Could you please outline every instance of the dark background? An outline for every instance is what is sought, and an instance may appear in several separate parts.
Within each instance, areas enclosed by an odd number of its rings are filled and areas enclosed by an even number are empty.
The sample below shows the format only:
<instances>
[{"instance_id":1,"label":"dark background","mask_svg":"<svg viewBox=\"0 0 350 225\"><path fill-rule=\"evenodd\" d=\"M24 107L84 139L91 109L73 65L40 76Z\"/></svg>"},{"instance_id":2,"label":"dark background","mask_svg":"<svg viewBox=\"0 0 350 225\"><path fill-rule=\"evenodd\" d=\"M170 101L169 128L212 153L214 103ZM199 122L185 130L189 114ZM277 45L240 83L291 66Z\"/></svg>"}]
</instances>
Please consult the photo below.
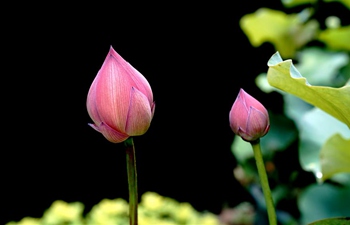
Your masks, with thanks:
<instances>
[{"instance_id":1,"label":"dark background","mask_svg":"<svg viewBox=\"0 0 350 225\"><path fill-rule=\"evenodd\" d=\"M233 4L205 3L190 5L136 3L107 5L61 6L56 5L46 6L38 12L31 10L39 6L30 5L14 10L3 36L8 38L1 46L10 52L4 53L2 81L3 105L3 124L1 156L0 225L12 220L18 221L26 216L40 217L53 201L60 199L68 202L79 201L84 203L87 211L104 198L128 198L124 144L112 144L87 125L90 121L85 104L87 93L92 82L103 62L111 45L126 60L144 75L151 85L156 103L155 115L150 128L143 136L135 137L139 192L153 191L180 201L190 202L198 211L207 210L219 214L224 205L234 206L243 201L253 201L248 192L234 179L232 170L237 163L230 150L234 135L229 126L228 113L241 87L268 107L278 111L283 106L277 96L267 96L256 87L254 80L257 75L267 71L267 61L275 51L269 43L254 49L238 25L242 16L263 7L284 10L279 1L241 1Z\"/></svg>"}]
</instances>

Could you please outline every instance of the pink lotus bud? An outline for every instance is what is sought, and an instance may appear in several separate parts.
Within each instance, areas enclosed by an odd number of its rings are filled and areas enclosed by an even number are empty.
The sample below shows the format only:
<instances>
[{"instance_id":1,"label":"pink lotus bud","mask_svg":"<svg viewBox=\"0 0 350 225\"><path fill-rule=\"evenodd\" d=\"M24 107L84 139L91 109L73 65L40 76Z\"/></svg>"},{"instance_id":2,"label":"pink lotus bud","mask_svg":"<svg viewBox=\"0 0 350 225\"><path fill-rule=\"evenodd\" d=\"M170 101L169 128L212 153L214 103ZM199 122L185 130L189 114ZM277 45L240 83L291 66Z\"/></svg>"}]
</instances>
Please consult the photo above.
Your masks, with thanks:
<instances>
[{"instance_id":1,"label":"pink lotus bud","mask_svg":"<svg viewBox=\"0 0 350 225\"><path fill-rule=\"evenodd\" d=\"M229 114L230 126L234 133L239 136L244 140L250 142L254 141L266 135L270 127L269 116L267 111L265 107L258 101L250 95L246 93L243 89L240 89L239 93L233 105Z\"/></svg>"},{"instance_id":2,"label":"pink lotus bud","mask_svg":"<svg viewBox=\"0 0 350 225\"><path fill-rule=\"evenodd\" d=\"M143 75L139 72L119 55L111 46L106 58L101 68L98 72L89 90L86 103L88 113L95 124L88 124L97 131L103 134L104 137L111 142L116 143L122 142L131 136L136 136L144 134L148 129L154 114L155 104L153 101L153 94L150 85Z\"/></svg>"}]
</instances>

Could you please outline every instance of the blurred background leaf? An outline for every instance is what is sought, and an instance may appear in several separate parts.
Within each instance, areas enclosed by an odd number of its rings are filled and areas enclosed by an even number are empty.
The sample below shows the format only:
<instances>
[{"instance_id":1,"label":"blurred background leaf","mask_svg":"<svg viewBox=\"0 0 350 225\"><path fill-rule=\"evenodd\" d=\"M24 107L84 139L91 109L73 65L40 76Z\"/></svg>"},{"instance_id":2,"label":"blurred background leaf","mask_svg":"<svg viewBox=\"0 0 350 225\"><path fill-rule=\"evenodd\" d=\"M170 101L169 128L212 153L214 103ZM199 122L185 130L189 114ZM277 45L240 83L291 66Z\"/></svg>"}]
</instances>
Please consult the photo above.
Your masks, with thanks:
<instances>
[{"instance_id":1,"label":"blurred background leaf","mask_svg":"<svg viewBox=\"0 0 350 225\"><path fill-rule=\"evenodd\" d=\"M267 8L261 8L253 13L244 15L240 21L240 26L249 39L251 43L255 48L266 42L271 42L283 57L294 57L297 50L298 50L307 43L315 38L319 25L316 20L310 20L305 22L312 12L306 10L299 14L291 14L289 15L281 11Z\"/></svg>"},{"instance_id":2,"label":"blurred background leaf","mask_svg":"<svg viewBox=\"0 0 350 225\"><path fill-rule=\"evenodd\" d=\"M295 66L299 72L304 76L311 85L338 87L343 86L349 77L345 77L344 78L345 74L340 74L340 70L349 64L349 55L344 51L332 51L316 47L308 47L298 52L297 57L298 62Z\"/></svg>"},{"instance_id":3,"label":"blurred background leaf","mask_svg":"<svg viewBox=\"0 0 350 225\"><path fill-rule=\"evenodd\" d=\"M343 187L331 184L326 183L322 184L313 184L309 186L303 190L298 200L298 204L301 211L301 215L300 224L306 224L322 219L336 217L345 216L349 216L350 209L350 205L348 200L350 199L350 186L345 186Z\"/></svg>"},{"instance_id":4,"label":"blurred background leaf","mask_svg":"<svg viewBox=\"0 0 350 225\"><path fill-rule=\"evenodd\" d=\"M338 173L350 173L350 138L346 139L338 133L330 137L325 143L322 147L320 153L320 158L322 177L322 182L329 178Z\"/></svg>"},{"instance_id":5,"label":"blurred background leaf","mask_svg":"<svg viewBox=\"0 0 350 225\"><path fill-rule=\"evenodd\" d=\"M349 39L350 35L350 26L345 26L343 27L326 29L326 30L320 32L317 38L321 41L325 43L330 49L337 50L345 50L350 51L350 43Z\"/></svg>"},{"instance_id":6,"label":"blurred background leaf","mask_svg":"<svg viewBox=\"0 0 350 225\"><path fill-rule=\"evenodd\" d=\"M302 116L297 124L300 133L300 137L299 154L301 166L307 171L312 171L318 179L321 179L323 175L322 176L320 161L320 153L321 149L326 143L329 138L336 134L340 134L346 138L350 138L350 131L344 123L342 123L323 111L317 108L313 108Z\"/></svg>"}]
</instances>

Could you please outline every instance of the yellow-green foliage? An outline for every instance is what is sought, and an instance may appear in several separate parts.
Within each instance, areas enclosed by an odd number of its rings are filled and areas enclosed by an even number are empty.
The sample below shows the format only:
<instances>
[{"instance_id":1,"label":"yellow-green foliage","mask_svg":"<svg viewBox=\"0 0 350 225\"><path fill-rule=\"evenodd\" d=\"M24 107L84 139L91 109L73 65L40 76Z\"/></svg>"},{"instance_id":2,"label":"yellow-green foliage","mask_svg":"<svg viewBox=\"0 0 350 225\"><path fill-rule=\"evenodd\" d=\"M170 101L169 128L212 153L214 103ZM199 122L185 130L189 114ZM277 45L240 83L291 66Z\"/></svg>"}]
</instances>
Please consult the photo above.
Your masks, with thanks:
<instances>
[{"instance_id":1,"label":"yellow-green foliage","mask_svg":"<svg viewBox=\"0 0 350 225\"><path fill-rule=\"evenodd\" d=\"M318 22L315 20L310 20L305 23L305 16L307 19L311 12L307 11L297 14L287 14L281 11L267 8L259 8L256 12L244 15L240 20L240 27L246 35L253 46L257 47L261 45L265 42L271 42L284 58L294 57L297 51L310 41L315 39L319 26Z\"/></svg>"},{"instance_id":2,"label":"yellow-green foliage","mask_svg":"<svg viewBox=\"0 0 350 225\"><path fill-rule=\"evenodd\" d=\"M42 218L25 217L20 222L11 221L5 225L93 225L105 225L109 224L118 225L129 225L129 219L128 215L129 209L127 201L120 198L117 199L104 199L97 204L87 213L85 217L83 215L84 205L79 202L68 203L60 200L55 201L44 213ZM138 207L138 219L140 225L193 225L197 224L204 225L219 225L220 223L217 216L209 212L199 212L194 209L191 204L184 202L181 203L171 198L162 196L153 192L147 192L142 195L140 203Z\"/></svg>"}]
</instances>

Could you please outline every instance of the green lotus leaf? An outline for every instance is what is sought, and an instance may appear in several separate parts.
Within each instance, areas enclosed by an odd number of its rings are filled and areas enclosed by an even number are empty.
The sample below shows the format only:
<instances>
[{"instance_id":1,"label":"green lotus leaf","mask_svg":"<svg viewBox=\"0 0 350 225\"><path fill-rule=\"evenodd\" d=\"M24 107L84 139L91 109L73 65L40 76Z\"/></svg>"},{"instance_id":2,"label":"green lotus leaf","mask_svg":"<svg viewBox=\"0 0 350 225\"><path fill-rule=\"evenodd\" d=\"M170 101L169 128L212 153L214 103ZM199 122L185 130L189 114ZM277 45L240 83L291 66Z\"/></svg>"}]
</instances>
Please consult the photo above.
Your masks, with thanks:
<instances>
[{"instance_id":1,"label":"green lotus leaf","mask_svg":"<svg viewBox=\"0 0 350 225\"><path fill-rule=\"evenodd\" d=\"M314 85L322 86L326 86L339 87L343 86L350 77L350 69L349 56L346 52L330 51L322 48L316 47L308 47L298 52L297 57L299 63L295 65L297 69L308 81ZM282 94L285 93L280 90L273 87L268 83L267 78L267 73L262 73L257 76L255 80L256 84L260 89L266 93L269 93L273 91L276 91Z\"/></svg>"},{"instance_id":2,"label":"green lotus leaf","mask_svg":"<svg viewBox=\"0 0 350 225\"><path fill-rule=\"evenodd\" d=\"M338 88L323 86L311 86L308 82L299 72L295 67L290 59L283 61L278 51L268 60L268 66L267 79L270 85L283 91L296 96L300 98L306 102L319 108L346 124L350 129L350 86L346 84L345 86Z\"/></svg>"},{"instance_id":3,"label":"green lotus leaf","mask_svg":"<svg viewBox=\"0 0 350 225\"><path fill-rule=\"evenodd\" d=\"M293 57L298 49L316 37L316 33L318 30L319 25L316 20L312 20L305 22L305 17L308 17L310 13L306 12L299 14L285 14L284 12L267 8L261 8L253 13L244 15L240 21L240 26L241 28L248 38L250 42L254 47L258 47L265 42L269 42L274 45L277 50L285 57Z\"/></svg>"},{"instance_id":4,"label":"green lotus leaf","mask_svg":"<svg viewBox=\"0 0 350 225\"><path fill-rule=\"evenodd\" d=\"M340 134L336 134L329 138L323 146L320 152L320 157L321 169L322 175L323 173L322 180L324 181L329 178L338 173L350 173L350 139L344 139Z\"/></svg>"},{"instance_id":5,"label":"green lotus leaf","mask_svg":"<svg viewBox=\"0 0 350 225\"><path fill-rule=\"evenodd\" d=\"M319 40L325 43L330 49L337 50L345 50L350 51L350 24L349 26L345 26L337 28L330 28L320 32L317 38Z\"/></svg>"}]
</instances>

